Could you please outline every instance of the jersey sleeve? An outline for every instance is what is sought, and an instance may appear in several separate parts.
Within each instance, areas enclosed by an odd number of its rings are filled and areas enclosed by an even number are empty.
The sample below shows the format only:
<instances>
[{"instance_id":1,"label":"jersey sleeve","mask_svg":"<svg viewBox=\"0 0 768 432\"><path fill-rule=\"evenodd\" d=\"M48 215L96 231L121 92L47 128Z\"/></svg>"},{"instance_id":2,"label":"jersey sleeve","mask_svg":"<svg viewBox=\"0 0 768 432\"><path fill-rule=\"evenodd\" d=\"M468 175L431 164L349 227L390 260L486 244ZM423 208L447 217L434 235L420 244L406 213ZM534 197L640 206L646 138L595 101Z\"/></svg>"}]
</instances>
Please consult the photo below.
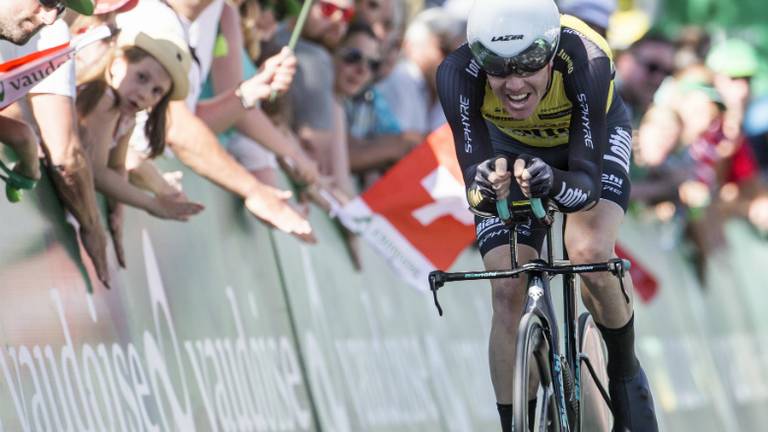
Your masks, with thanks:
<instances>
[{"instance_id":1,"label":"jersey sleeve","mask_svg":"<svg viewBox=\"0 0 768 432\"><path fill-rule=\"evenodd\" d=\"M464 178L465 185L469 185L474 178L477 165L494 155L486 123L481 114L481 109L485 92L485 75L474 60L467 45L464 45L448 56L438 68L436 82L438 96L447 120L453 135L456 153Z\"/></svg>"},{"instance_id":2,"label":"jersey sleeve","mask_svg":"<svg viewBox=\"0 0 768 432\"><path fill-rule=\"evenodd\" d=\"M553 186L550 195L563 211L572 212L589 207L598 201L601 194L602 152L608 139L606 113L612 78L612 70L611 61L605 53L581 38L569 35L578 41L569 45L568 55L573 59L574 67L564 73L564 84L566 95L573 105L569 130L569 157L568 170L553 169Z\"/></svg>"}]
</instances>

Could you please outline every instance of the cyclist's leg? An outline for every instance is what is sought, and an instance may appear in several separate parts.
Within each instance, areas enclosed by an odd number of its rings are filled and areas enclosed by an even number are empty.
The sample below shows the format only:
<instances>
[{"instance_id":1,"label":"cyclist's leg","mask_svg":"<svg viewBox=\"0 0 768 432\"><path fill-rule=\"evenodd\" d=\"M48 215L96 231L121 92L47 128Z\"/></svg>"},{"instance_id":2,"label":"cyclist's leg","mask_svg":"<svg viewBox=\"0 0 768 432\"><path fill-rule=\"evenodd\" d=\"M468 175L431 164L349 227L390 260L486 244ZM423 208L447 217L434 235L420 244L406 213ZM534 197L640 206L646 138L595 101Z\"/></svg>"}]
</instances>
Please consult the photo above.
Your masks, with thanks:
<instances>
[{"instance_id":1,"label":"cyclist's leg","mask_svg":"<svg viewBox=\"0 0 768 432\"><path fill-rule=\"evenodd\" d=\"M491 281L493 314L489 345L489 360L491 377L498 403L503 404L508 404L512 402L515 343L517 331L525 298L524 285L526 278L522 277L515 279L497 279ZM508 245L502 245L491 250L483 258L486 270L495 270L508 269L510 265L510 253ZM532 248L521 244L518 248L518 259L522 262L527 262L539 256Z\"/></svg>"},{"instance_id":2,"label":"cyclist's leg","mask_svg":"<svg viewBox=\"0 0 768 432\"><path fill-rule=\"evenodd\" d=\"M613 202L601 198L596 206L589 210L568 215L565 240L570 260L575 264L605 261L615 257L614 247L623 215L623 210ZM632 314L632 291L631 278L626 274L623 282L631 303L627 303L617 278L608 272L586 273L581 276L587 287L582 290L582 300L597 322L610 328L619 328L628 322Z\"/></svg>"},{"instance_id":3,"label":"cyclist's leg","mask_svg":"<svg viewBox=\"0 0 768 432\"><path fill-rule=\"evenodd\" d=\"M608 350L608 365L609 387L616 415L614 430L623 431L626 427L635 432L658 431L649 384L635 354L632 304L627 302L616 278L609 273L591 273L581 275L585 286L582 292L582 297L587 308L592 314L600 329ZM614 247L624 212L620 205L607 199L601 199L595 207L587 211L569 215L565 238L570 259L576 264L604 261L615 256ZM624 286L631 300L632 290L631 278L627 274L623 280Z\"/></svg>"},{"instance_id":4,"label":"cyclist's leg","mask_svg":"<svg viewBox=\"0 0 768 432\"><path fill-rule=\"evenodd\" d=\"M498 408L502 426L505 432L511 429L514 367L516 336L524 302L524 289L525 277L514 279L497 279L491 281L493 314L489 346L489 361L491 377L497 399ZM478 246L483 257L485 268L489 270L509 269L511 262L509 243L509 229L496 218L483 219L477 218L476 225ZM521 225L518 229L518 263L525 263L537 257L536 250L540 249L543 239L543 230ZM513 192L510 199L516 199Z\"/></svg>"}]
</instances>

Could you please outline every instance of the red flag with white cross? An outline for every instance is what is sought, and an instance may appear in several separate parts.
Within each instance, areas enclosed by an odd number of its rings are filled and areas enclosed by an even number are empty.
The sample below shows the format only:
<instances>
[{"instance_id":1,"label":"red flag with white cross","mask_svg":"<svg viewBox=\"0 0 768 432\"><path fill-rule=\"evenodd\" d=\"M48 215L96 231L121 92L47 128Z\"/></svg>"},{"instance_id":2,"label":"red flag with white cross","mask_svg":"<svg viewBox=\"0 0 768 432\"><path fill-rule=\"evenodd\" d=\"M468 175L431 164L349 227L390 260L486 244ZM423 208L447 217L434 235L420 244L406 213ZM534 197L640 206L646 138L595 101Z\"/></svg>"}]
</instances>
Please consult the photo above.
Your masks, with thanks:
<instances>
[{"instance_id":1,"label":"red flag with white cross","mask_svg":"<svg viewBox=\"0 0 768 432\"><path fill-rule=\"evenodd\" d=\"M427 274L436 268L448 269L466 247L474 241L474 218L467 208L465 190L459 165L456 159L452 135L449 127L445 125L432 133L423 142L391 169L373 186L340 210L339 219L349 228L358 233L378 252L384 257L399 275L411 285L419 289L428 289Z\"/></svg>"}]
</instances>

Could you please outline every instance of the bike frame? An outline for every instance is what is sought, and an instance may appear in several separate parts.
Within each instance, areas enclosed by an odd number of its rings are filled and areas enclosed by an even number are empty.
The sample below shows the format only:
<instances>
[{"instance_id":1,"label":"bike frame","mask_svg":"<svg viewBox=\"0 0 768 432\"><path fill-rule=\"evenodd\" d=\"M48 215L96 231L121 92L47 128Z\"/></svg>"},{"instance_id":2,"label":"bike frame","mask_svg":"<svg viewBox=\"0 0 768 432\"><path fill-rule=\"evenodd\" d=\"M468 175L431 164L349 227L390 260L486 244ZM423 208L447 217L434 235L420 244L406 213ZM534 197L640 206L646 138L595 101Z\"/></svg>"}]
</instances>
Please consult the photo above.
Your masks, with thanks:
<instances>
[{"instance_id":1,"label":"bike frame","mask_svg":"<svg viewBox=\"0 0 768 432\"><path fill-rule=\"evenodd\" d=\"M575 274L597 272L610 272L622 280L624 273L629 267L628 261L617 258L601 263L575 265L565 264L568 255L563 244L564 260L558 263L554 258L552 235L553 213L548 211L546 217L540 219L546 225L547 261L539 259L518 266L517 257L517 238L516 225L530 220L531 214L518 209L505 221L510 228L510 239L511 269L498 271L468 272L450 272L434 271L430 273L429 280L434 302L441 317L443 312L437 296L437 290L447 282L488 279L516 278L523 274L528 275L528 280L523 314L532 313L540 317L545 326L545 335L550 345L550 363L554 372L554 390L559 412L562 431L570 432L566 406L557 317L551 295L550 280L557 275L563 275L563 309L564 322L563 327L565 355L574 380L574 393L577 400L581 401L580 365L583 360L586 364L602 395L611 410L610 400L605 390L596 378L596 374L587 356L580 353L578 337L577 312L578 304ZM575 421L575 431L580 429L579 421ZM620 283L622 291L626 294L624 286Z\"/></svg>"}]
</instances>

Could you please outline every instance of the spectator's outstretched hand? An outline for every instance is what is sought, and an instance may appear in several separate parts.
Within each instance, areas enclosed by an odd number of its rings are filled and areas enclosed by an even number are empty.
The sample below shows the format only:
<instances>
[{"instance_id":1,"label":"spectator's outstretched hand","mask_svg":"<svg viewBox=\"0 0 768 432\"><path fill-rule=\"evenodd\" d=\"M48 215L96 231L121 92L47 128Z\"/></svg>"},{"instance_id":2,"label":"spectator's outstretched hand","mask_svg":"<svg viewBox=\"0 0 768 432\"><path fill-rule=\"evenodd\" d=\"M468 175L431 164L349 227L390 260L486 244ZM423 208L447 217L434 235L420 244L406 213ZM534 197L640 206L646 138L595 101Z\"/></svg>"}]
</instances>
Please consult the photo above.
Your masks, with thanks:
<instances>
[{"instance_id":1,"label":"spectator's outstretched hand","mask_svg":"<svg viewBox=\"0 0 768 432\"><path fill-rule=\"evenodd\" d=\"M180 192L177 192L165 195L156 195L152 207L148 210L154 216L165 219L172 219L180 221L186 221L191 217L201 212L205 207L201 204L187 200L185 195Z\"/></svg>"},{"instance_id":2,"label":"spectator's outstretched hand","mask_svg":"<svg viewBox=\"0 0 768 432\"><path fill-rule=\"evenodd\" d=\"M287 200L292 196L291 192L274 188L264 185L260 185L260 187L251 192L245 201L246 208L255 216L269 225L294 236L307 243L315 243L316 239L308 220L302 215L290 206Z\"/></svg>"},{"instance_id":3,"label":"spectator's outstretched hand","mask_svg":"<svg viewBox=\"0 0 768 432\"><path fill-rule=\"evenodd\" d=\"M92 228L85 227L81 225L80 230L80 235L84 248L91 259L98 277L101 282L108 288L110 288L110 280L106 254L106 233L102 230L100 224Z\"/></svg>"},{"instance_id":4,"label":"spectator's outstretched hand","mask_svg":"<svg viewBox=\"0 0 768 432\"><path fill-rule=\"evenodd\" d=\"M284 93L289 89L295 75L297 67L297 60L291 50L284 46L281 52L267 59L259 72L251 78L243 82L240 86L240 90L244 98L249 101L265 100L269 98L273 92L279 95Z\"/></svg>"}]
</instances>

